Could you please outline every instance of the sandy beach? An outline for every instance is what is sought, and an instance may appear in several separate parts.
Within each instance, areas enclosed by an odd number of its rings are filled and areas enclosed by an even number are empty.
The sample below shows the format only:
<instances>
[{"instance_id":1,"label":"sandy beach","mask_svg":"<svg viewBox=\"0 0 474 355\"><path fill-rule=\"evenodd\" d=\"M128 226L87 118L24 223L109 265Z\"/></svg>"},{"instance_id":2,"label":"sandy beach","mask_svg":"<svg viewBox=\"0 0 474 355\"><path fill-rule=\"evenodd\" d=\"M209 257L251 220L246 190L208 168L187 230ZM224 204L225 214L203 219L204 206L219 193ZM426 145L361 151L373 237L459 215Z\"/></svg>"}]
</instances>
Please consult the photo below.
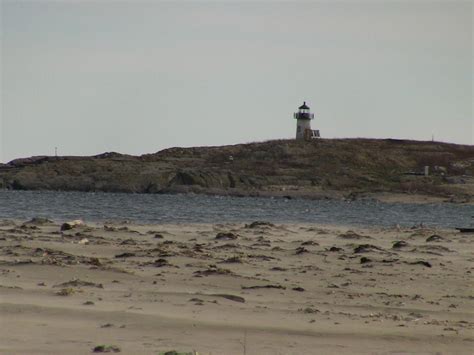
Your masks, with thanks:
<instances>
[{"instance_id":1,"label":"sandy beach","mask_svg":"<svg viewBox=\"0 0 474 355\"><path fill-rule=\"evenodd\" d=\"M454 231L420 227L406 228L352 228L340 226L259 223L155 225L140 225L123 222L87 223L61 232L61 224L40 219L29 221L1 221L0 229L0 352L6 354L89 354L99 345L115 346L108 350L129 354L155 354L171 350L206 354L470 354L474 345L474 298L472 273L474 269L474 235Z\"/></svg>"}]
</instances>

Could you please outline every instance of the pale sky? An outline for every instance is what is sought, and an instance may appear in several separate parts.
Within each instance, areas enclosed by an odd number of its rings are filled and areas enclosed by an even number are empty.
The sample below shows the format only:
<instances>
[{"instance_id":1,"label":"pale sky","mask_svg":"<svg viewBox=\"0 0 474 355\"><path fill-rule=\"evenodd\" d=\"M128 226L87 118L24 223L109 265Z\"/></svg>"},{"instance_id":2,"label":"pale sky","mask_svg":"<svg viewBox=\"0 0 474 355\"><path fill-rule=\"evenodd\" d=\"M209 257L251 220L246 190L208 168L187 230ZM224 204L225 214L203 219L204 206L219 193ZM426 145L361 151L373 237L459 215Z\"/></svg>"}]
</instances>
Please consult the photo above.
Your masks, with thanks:
<instances>
[{"instance_id":1,"label":"pale sky","mask_svg":"<svg viewBox=\"0 0 474 355\"><path fill-rule=\"evenodd\" d=\"M117 1L111 0L77 1L70 0L42 1L1 0L1 79L0 162L35 155L53 155L56 146L60 155L93 155L108 151L138 155L172 147L234 144L295 137L296 123L292 115L305 99L316 117L312 124L325 138L341 137L401 138L439 141L474 144L473 110L472 1L258 1Z\"/></svg>"}]
</instances>

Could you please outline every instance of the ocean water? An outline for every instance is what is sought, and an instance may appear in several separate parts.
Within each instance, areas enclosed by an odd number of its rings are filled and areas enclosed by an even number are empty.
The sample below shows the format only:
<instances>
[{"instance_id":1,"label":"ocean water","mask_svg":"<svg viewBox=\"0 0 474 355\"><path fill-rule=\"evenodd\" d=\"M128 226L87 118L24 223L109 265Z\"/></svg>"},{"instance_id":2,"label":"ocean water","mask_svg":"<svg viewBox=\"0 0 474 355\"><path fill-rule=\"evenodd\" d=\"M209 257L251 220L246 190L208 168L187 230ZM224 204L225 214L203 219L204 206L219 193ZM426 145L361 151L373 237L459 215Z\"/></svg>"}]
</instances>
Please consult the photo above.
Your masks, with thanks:
<instances>
[{"instance_id":1,"label":"ocean water","mask_svg":"<svg viewBox=\"0 0 474 355\"><path fill-rule=\"evenodd\" d=\"M86 221L97 222L116 220L125 220L141 223L184 223L190 222L201 223L250 222L258 220L281 223L297 222L362 226L413 226L421 223L427 226L449 228L474 225L474 206L454 204L405 204L368 201L308 200L300 199L222 197L218 196L104 193L34 191L18 191L0 190L0 219L16 219L25 220L35 217L45 217L60 222L73 219L82 219Z\"/></svg>"}]
</instances>

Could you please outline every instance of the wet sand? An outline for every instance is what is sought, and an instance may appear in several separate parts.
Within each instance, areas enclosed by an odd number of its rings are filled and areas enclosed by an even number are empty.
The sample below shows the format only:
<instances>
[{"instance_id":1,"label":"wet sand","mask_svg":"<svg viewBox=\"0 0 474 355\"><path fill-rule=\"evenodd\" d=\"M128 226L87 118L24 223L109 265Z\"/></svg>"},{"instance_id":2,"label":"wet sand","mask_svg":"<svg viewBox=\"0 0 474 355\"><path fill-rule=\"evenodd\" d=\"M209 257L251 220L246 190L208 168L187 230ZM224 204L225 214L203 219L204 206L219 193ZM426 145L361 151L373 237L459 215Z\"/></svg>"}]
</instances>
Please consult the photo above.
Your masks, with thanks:
<instances>
[{"instance_id":1,"label":"wet sand","mask_svg":"<svg viewBox=\"0 0 474 355\"><path fill-rule=\"evenodd\" d=\"M155 354L166 350L195 351L204 354L470 354L474 345L474 297L472 273L474 269L474 235L426 228L361 228L300 224L219 224L141 225L125 223L86 224L62 232L59 224L42 220L28 221L0 221L0 352L7 354L86 354L99 344L114 345L127 354Z\"/></svg>"}]
</instances>

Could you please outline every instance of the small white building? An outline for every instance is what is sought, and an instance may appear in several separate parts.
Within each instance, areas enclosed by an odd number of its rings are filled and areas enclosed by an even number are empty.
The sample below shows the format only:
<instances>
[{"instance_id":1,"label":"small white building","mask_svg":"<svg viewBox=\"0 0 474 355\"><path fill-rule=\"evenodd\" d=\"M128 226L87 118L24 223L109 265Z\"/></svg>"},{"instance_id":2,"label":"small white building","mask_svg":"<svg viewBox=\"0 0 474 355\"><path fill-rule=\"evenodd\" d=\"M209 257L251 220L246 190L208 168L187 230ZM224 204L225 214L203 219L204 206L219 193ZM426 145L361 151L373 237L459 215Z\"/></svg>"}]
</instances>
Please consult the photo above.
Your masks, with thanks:
<instances>
[{"instance_id":1,"label":"small white building","mask_svg":"<svg viewBox=\"0 0 474 355\"><path fill-rule=\"evenodd\" d=\"M301 139L308 140L321 137L320 136L319 130L311 130L311 120L314 119L314 114L310 112L310 108L306 105L305 101L301 107L300 105L298 112L294 113L294 118L297 120L296 139Z\"/></svg>"}]
</instances>

